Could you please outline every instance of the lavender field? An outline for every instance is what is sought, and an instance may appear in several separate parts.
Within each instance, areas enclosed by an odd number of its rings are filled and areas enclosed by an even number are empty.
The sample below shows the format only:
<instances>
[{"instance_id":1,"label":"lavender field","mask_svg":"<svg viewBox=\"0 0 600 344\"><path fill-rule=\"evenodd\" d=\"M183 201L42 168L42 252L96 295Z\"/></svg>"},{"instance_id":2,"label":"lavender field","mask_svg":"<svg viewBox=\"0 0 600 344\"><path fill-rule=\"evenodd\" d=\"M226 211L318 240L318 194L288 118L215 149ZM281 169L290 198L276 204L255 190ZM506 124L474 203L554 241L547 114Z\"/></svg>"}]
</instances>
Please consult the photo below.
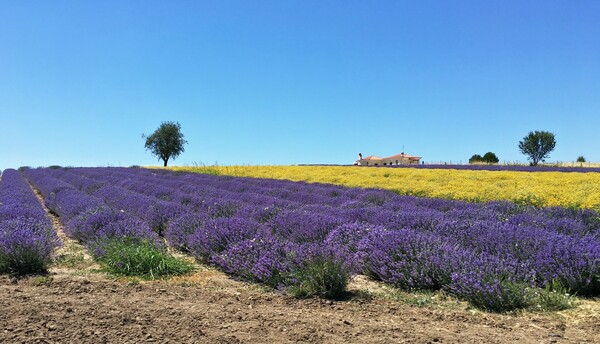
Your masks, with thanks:
<instances>
[{"instance_id":1,"label":"lavender field","mask_svg":"<svg viewBox=\"0 0 600 344\"><path fill-rule=\"evenodd\" d=\"M190 254L203 262L215 265L233 276L287 290L301 296L340 297L344 292L350 276L361 273L406 290L445 290L482 308L502 310L525 307L539 288L559 287L571 293L594 296L600 294L600 219L595 211L558 208L534 208L505 203L472 204L455 201L399 196L389 191L346 188L339 186L259 179L235 178L139 169L107 168L78 168L74 169L28 169L24 174L43 195L47 207L61 218L67 235L85 244L95 257L102 259L114 239L125 240L136 245L147 244L164 251L167 244ZM47 268L53 251L59 244L50 222L30 187L19 172L7 169L3 175L0 191L2 230L1 242L2 271L41 272Z\"/></svg>"},{"instance_id":2,"label":"lavender field","mask_svg":"<svg viewBox=\"0 0 600 344\"><path fill-rule=\"evenodd\" d=\"M540 293L554 289L583 296L600 296L600 216L594 210L555 208L535 208L503 202L473 204L456 201L402 196L384 190L348 188L333 185L206 175L134 168L72 168L68 169L27 169L23 174L43 194L47 207L61 218L67 235L84 243L95 256L101 258L114 237L137 244L149 244L162 250L169 245L217 267L234 277L257 282L301 296L342 297L350 276L361 274L406 290L443 290L480 308L498 311L527 307ZM42 233L49 233L49 223L34 195L31 191L18 203L31 204L31 215L10 215L11 207L2 201L2 255L11 255L6 243L19 232L15 223L20 218L40 218ZM27 191L27 184L18 172L10 170L4 173L0 190L5 194L15 184ZM55 241L47 239L43 245L44 258L56 245Z\"/></svg>"}]
</instances>

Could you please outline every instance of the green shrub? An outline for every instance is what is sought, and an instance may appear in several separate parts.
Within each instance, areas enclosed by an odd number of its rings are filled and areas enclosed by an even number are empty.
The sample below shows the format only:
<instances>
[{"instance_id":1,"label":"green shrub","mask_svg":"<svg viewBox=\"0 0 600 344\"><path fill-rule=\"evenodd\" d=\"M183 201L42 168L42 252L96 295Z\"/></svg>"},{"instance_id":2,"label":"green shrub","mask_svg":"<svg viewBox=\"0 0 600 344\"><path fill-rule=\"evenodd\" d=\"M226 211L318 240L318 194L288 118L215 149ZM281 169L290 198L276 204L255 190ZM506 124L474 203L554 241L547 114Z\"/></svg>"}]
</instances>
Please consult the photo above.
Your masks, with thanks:
<instances>
[{"instance_id":1,"label":"green shrub","mask_svg":"<svg viewBox=\"0 0 600 344\"><path fill-rule=\"evenodd\" d=\"M469 164L471 164L481 162L483 161L483 157L482 156L478 154L474 154L469 160Z\"/></svg>"},{"instance_id":2,"label":"green shrub","mask_svg":"<svg viewBox=\"0 0 600 344\"><path fill-rule=\"evenodd\" d=\"M302 298L307 297L316 296L329 299L336 299L345 295L350 276L344 263L332 257L315 257L305 263L303 267L298 270L291 273L289 291L293 296Z\"/></svg>"},{"instance_id":3,"label":"green shrub","mask_svg":"<svg viewBox=\"0 0 600 344\"><path fill-rule=\"evenodd\" d=\"M138 242L133 240L123 239L113 239L103 244L103 249L105 254L98 258L99 261L105 264L109 272L129 276L139 276L153 279L159 277L185 274L194 270L194 266L189 262L183 259L174 257L168 254L165 249L160 248L153 244L147 241Z\"/></svg>"},{"instance_id":4,"label":"green shrub","mask_svg":"<svg viewBox=\"0 0 600 344\"><path fill-rule=\"evenodd\" d=\"M483 162L490 164L494 164L499 162L499 158L497 157L495 153L491 152L486 152L482 158Z\"/></svg>"},{"instance_id":5,"label":"green shrub","mask_svg":"<svg viewBox=\"0 0 600 344\"><path fill-rule=\"evenodd\" d=\"M469 164L485 163L490 164L495 164L499 162L499 159L494 152L487 152L482 156L478 154L474 154L469 160Z\"/></svg>"},{"instance_id":6,"label":"green shrub","mask_svg":"<svg viewBox=\"0 0 600 344\"><path fill-rule=\"evenodd\" d=\"M568 293L568 292L558 280L553 280L551 283L547 284L545 288L537 291L532 302L536 309L546 311L558 311L573 308L576 303L576 297Z\"/></svg>"}]
</instances>

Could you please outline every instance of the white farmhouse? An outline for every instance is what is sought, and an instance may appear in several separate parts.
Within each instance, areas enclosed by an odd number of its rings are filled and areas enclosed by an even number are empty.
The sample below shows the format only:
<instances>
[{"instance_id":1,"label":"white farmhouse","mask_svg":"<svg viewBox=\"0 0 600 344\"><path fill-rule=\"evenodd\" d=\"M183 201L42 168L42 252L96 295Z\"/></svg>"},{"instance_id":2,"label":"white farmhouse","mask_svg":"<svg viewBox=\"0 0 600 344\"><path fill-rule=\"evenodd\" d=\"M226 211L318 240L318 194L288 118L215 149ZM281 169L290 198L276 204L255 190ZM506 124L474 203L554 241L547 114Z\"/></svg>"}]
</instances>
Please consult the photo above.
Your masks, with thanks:
<instances>
[{"instance_id":1,"label":"white farmhouse","mask_svg":"<svg viewBox=\"0 0 600 344\"><path fill-rule=\"evenodd\" d=\"M370 156L363 158L361 153L359 153L359 160L355 161L354 165L365 166L379 166L402 165L411 165L416 164L417 166L420 162L421 157L417 156L409 155L402 152L402 153L387 157L383 158L376 156Z\"/></svg>"}]
</instances>

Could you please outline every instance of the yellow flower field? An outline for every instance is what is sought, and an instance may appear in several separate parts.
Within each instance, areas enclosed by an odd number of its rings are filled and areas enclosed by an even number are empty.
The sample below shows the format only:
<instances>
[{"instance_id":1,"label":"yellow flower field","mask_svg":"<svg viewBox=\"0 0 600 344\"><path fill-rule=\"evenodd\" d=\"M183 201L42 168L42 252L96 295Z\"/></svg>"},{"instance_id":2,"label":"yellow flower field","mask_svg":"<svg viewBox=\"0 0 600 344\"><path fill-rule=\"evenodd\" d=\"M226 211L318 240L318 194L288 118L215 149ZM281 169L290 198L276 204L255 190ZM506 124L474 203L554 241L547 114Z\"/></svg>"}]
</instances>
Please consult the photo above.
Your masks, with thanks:
<instances>
[{"instance_id":1,"label":"yellow flower field","mask_svg":"<svg viewBox=\"0 0 600 344\"><path fill-rule=\"evenodd\" d=\"M270 178L335 184L355 187L388 189L400 194L480 202L482 201L505 200L539 206L556 206L590 208L600 210L600 173L550 172L482 171L439 169L395 168L371 168L350 166L198 166L196 167L169 167L173 170L183 170L203 173L262 178Z\"/></svg>"}]
</instances>

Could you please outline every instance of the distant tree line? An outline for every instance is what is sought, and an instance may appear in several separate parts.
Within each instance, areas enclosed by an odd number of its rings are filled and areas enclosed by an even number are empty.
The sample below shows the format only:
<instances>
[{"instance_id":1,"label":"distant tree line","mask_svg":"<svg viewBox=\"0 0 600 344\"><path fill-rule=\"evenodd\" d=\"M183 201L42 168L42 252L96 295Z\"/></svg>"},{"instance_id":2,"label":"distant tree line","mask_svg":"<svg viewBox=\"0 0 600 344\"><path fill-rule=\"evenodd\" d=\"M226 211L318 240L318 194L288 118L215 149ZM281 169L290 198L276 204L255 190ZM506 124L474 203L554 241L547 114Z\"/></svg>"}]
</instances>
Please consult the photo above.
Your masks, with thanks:
<instances>
[{"instance_id":1,"label":"distant tree line","mask_svg":"<svg viewBox=\"0 0 600 344\"><path fill-rule=\"evenodd\" d=\"M484 163L491 164L495 164L499 162L499 159L494 152L487 152L482 156L478 154L474 154L469 160L469 164Z\"/></svg>"},{"instance_id":2,"label":"distant tree line","mask_svg":"<svg viewBox=\"0 0 600 344\"><path fill-rule=\"evenodd\" d=\"M531 166L537 166L540 162L544 162L555 148L556 144L555 134L547 131L539 131L531 131L520 141L518 146L521 153L527 156ZM482 156L478 154L473 154L469 160L469 164L485 163L490 164L494 164L499 162L498 157L492 152L487 152ZM586 159L582 156L578 156L577 162L583 163Z\"/></svg>"}]
</instances>

